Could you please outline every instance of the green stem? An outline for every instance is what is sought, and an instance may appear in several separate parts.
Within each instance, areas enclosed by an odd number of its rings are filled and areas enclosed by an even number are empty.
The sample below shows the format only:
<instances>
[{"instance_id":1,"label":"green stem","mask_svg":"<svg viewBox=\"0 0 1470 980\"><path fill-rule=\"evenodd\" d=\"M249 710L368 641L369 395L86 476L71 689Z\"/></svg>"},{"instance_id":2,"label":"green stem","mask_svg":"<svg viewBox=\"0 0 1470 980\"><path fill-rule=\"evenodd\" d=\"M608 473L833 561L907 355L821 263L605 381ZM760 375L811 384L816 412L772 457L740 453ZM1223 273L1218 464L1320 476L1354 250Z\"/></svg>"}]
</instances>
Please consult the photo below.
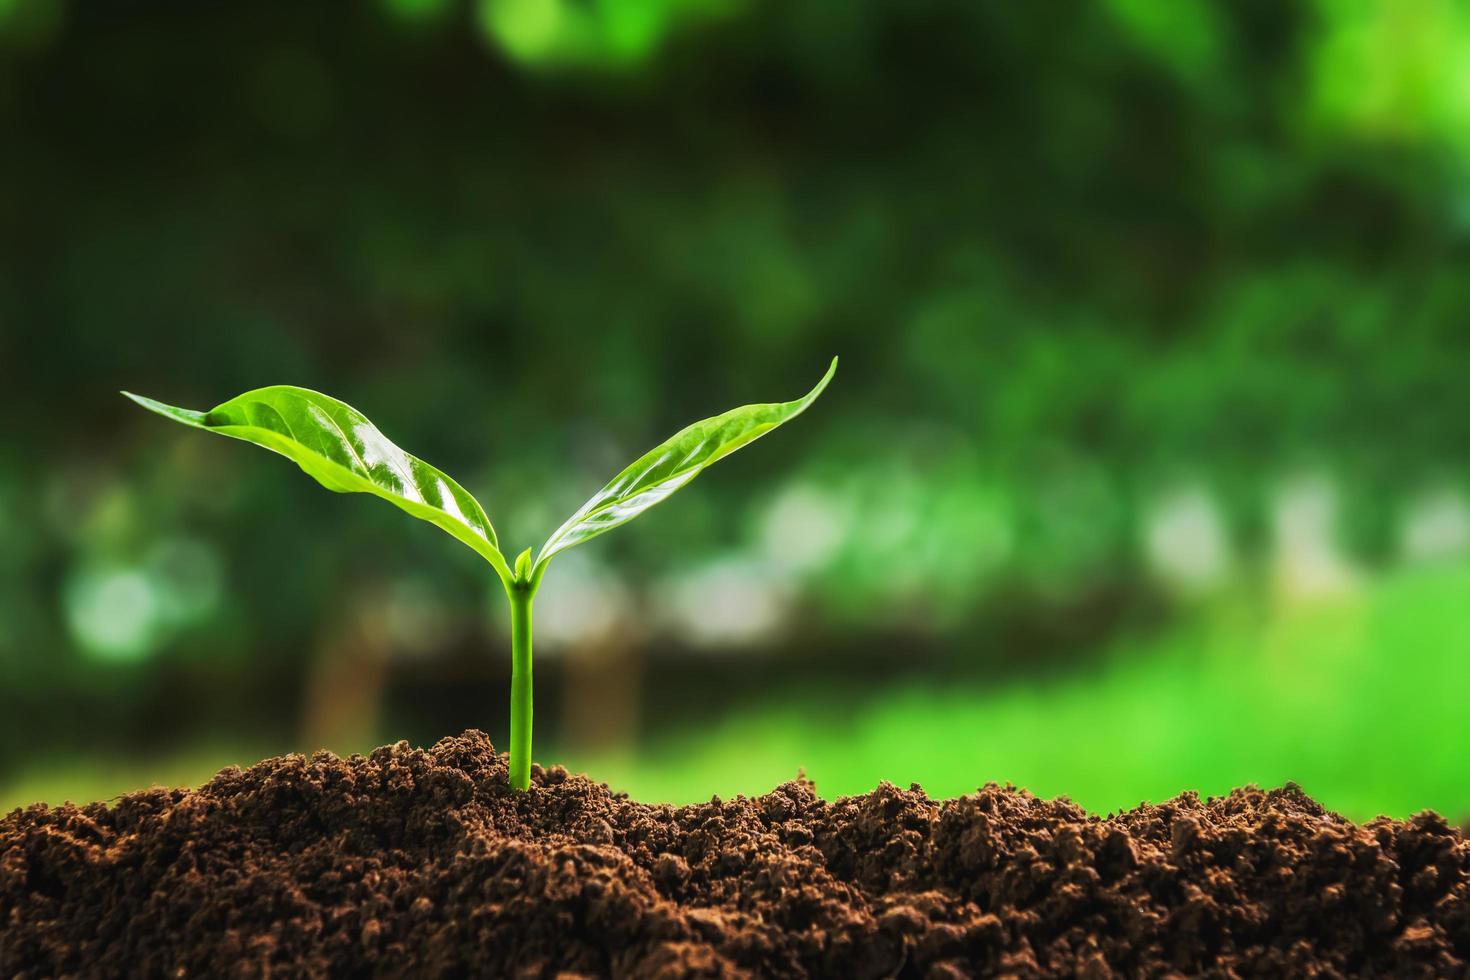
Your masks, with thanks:
<instances>
[{"instance_id":1,"label":"green stem","mask_svg":"<svg viewBox=\"0 0 1470 980\"><path fill-rule=\"evenodd\" d=\"M512 667L510 717L509 782L513 790L522 791L529 789L532 737L532 607L534 588L527 582L517 582L508 589L511 609Z\"/></svg>"}]
</instances>

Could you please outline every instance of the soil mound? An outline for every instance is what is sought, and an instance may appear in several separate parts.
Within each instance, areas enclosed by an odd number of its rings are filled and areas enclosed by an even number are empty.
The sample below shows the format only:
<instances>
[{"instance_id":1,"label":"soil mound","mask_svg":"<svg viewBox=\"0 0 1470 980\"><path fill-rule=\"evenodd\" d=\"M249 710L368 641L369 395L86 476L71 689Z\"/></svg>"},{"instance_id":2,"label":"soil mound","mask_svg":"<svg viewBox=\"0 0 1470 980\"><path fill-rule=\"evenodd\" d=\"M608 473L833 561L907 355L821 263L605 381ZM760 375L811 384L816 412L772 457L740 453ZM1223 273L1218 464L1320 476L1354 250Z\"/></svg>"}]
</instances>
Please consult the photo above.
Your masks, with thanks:
<instances>
[{"instance_id":1,"label":"soil mound","mask_svg":"<svg viewBox=\"0 0 1470 980\"><path fill-rule=\"evenodd\" d=\"M885 784L867 795L825 803L802 781L784 784L765 796L680 807L638 804L559 768L537 769L529 794L506 789L506 764L482 733L468 732L421 751L403 743L344 760L329 754L275 758L245 770L227 769L198 791L147 790L104 804L19 809L0 820L0 976L134 975L699 976L957 977L987 975L1104 977L1171 974L1460 976L1470 960L1470 843L1435 814L1357 825L1326 811L1293 787L1267 792L1247 788L1207 802L1190 795L1102 820L1072 804L993 785L944 803Z\"/></svg>"}]
</instances>

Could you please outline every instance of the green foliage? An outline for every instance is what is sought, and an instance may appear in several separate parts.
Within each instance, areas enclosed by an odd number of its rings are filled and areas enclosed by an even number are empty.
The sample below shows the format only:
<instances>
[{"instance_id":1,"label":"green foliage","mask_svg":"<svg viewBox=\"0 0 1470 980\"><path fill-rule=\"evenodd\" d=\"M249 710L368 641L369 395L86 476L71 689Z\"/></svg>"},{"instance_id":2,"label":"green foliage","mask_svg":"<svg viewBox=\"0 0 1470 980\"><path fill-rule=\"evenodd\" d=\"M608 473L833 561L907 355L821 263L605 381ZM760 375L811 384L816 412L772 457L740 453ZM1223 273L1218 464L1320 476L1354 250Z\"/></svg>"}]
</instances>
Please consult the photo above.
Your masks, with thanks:
<instances>
[{"instance_id":1,"label":"green foliage","mask_svg":"<svg viewBox=\"0 0 1470 980\"><path fill-rule=\"evenodd\" d=\"M566 628L537 682L562 705L580 657L636 645L647 670L606 705L635 719L640 750L674 722L648 689L675 664L688 689L728 696L726 678L760 676L753 704L832 669L876 690L903 670L996 682L1089 669L1131 629L1159 630L1199 615L1155 556L1174 496L1198 497L1204 538L1221 557L1209 588L1274 587L1287 540L1280 489L1305 470L1334 492L1322 539L1367 582L1406 563L1422 494L1470 501L1467 231L1466 7L1435 0L1190 5L1149 0L1043 5L748 2L741 0L392 0L358 5L202 6L187 17L45 0L0 0L0 183L0 360L15 404L44 405L0 439L0 714L25 736L0 745L0 781L35 744L87 755L100 726L120 750L268 733L283 746L350 745L308 732L299 707L310 667L344 644L327 616L366 604L391 621L383 661L433 666L387 677L361 721L384 738L437 738L448 725L504 725L482 713L493 674L460 649L487 643L483 569L378 507L341 506L200 440L152 438L146 418L116 418L107 391L236 392L288 377L393 409L393 438L449 470L489 506L501 538L538 543L612 473L711 403L737 404L741 378L805 387L781 368L842 349L845 387L862 395L672 506L641 532L571 553L537 605ZM781 599L758 644L687 631L705 569L733 569L722 579ZM182 585L211 579L157 557L180 547L214 569L215 602L183 602ZM576 576L626 589L626 610L581 601ZM538 725L538 738L575 729L560 709ZM319 542L283 563L283 542ZM1435 779L1421 753L1404 770Z\"/></svg>"},{"instance_id":2,"label":"green foliage","mask_svg":"<svg viewBox=\"0 0 1470 980\"><path fill-rule=\"evenodd\" d=\"M608 68L628 68L637 66L652 53L658 43L684 21L707 18L735 5L729 0L492 0L476 0L477 21L485 36L518 62L537 68L574 66Z\"/></svg>"},{"instance_id":3,"label":"green foliage","mask_svg":"<svg viewBox=\"0 0 1470 980\"><path fill-rule=\"evenodd\" d=\"M792 402L746 405L688 426L631 464L594 496L548 539L533 569L529 547L516 557L513 570L501 553L493 527L480 504L448 476L392 444L362 413L327 395L295 386L272 386L247 392L204 412L180 408L127 392L122 394L143 407L182 424L259 445L287 457L330 491L370 493L445 530L490 562L505 587L512 609L511 785L520 791L529 787L531 716L531 602L552 556L629 521L689 483L708 466L799 415L816 400L835 374L837 357L810 393Z\"/></svg>"}]
</instances>

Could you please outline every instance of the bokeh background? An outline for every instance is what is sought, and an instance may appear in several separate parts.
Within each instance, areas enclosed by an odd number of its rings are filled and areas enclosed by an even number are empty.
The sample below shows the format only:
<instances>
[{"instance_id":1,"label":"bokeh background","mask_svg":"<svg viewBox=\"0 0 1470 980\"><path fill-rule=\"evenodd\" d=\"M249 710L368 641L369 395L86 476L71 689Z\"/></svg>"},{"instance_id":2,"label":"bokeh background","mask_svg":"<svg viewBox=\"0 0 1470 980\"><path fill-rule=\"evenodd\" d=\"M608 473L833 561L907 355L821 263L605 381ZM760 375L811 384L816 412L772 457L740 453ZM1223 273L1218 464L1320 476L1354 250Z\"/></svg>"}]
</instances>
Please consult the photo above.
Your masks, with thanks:
<instances>
[{"instance_id":1,"label":"bokeh background","mask_svg":"<svg viewBox=\"0 0 1470 980\"><path fill-rule=\"evenodd\" d=\"M795 398L840 353L838 379L812 411L631 525L558 559L537 602L537 759L576 767L651 801L759 792L804 770L827 796L916 781L938 797L1008 780L1103 811L1181 792L1292 780L1348 815L1470 812L1470 12L1451 0L1188 3L1130 0L1054 4L752 0L416 0L334 5L0 2L0 807L202 781L219 767L291 750L355 751L482 728L504 743L509 657L501 587L470 550L374 499L327 494L278 457L168 424L117 397L121 387L199 409L264 383L298 383L340 396L481 498L511 552L536 543L623 464L685 423L745 402Z\"/></svg>"}]
</instances>

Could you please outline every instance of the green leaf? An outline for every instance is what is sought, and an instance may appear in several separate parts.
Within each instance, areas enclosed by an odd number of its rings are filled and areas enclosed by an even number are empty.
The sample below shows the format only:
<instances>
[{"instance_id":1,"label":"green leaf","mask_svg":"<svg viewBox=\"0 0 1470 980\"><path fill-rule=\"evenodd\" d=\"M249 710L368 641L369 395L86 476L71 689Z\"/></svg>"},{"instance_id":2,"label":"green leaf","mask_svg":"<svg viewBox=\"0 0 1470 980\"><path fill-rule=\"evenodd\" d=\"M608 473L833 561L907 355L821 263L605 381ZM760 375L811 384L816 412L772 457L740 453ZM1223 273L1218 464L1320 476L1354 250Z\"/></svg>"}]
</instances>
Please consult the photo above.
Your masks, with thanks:
<instances>
[{"instance_id":1,"label":"green leaf","mask_svg":"<svg viewBox=\"0 0 1470 980\"><path fill-rule=\"evenodd\" d=\"M835 373L838 361L835 356L825 375L805 397L790 402L747 405L692 424L632 463L583 505L569 520L553 533L542 548L537 562L538 574L553 556L633 519L693 480L706 467L802 413L824 390Z\"/></svg>"},{"instance_id":2,"label":"green leaf","mask_svg":"<svg viewBox=\"0 0 1470 980\"><path fill-rule=\"evenodd\" d=\"M205 413L171 406L123 391L126 396L146 408L180 423L265 447L288 458L324 486L336 492L362 492L374 494L418 518L438 526L479 553L507 580L510 574L487 515L477 500L445 474L394 445L360 412L329 396L295 386L272 386L243 393Z\"/></svg>"}]
</instances>

